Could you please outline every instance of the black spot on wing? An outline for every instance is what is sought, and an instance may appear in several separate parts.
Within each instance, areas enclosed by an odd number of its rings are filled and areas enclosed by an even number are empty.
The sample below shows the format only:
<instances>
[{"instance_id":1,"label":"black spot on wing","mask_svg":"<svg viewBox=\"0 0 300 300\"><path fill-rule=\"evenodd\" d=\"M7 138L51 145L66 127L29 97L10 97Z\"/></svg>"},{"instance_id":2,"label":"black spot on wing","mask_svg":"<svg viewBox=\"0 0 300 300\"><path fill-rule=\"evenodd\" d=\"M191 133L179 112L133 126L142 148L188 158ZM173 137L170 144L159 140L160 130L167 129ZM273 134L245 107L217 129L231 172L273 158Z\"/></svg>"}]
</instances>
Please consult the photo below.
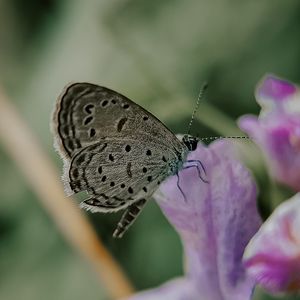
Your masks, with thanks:
<instances>
[{"instance_id":1,"label":"black spot on wing","mask_svg":"<svg viewBox=\"0 0 300 300\"><path fill-rule=\"evenodd\" d=\"M88 114L92 114L93 112L93 110L95 106L92 104L88 104L84 106L84 111Z\"/></svg>"},{"instance_id":2,"label":"black spot on wing","mask_svg":"<svg viewBox=\"0 0 300 300\"><path fill-rule=\"evenodd\" d=\"M105 100L101 103L102 107L103 107L107 106L108 102L109 101Z\"/></svg>"},{"instance_id":3,"label":"black spot on wing","mask_svg":"<svg viewBox=\"0 0 300 300\"><path fill-rule=\"evenodd\" d=\"M94 137L96 133L96 130L94 128L90 128L89 133L90 138Z\"/></svg>"},{"instance_id":4,"label":"black spot on wing","mask_svg":"<svg viewBox=\"0 0 300 300\"><path fill-rule=\"evenodd\" d=\"M85 118L84 121L84 125L87 125L93 121L93 117L91 116L89 116Z\"/></svg>"},{"instance_id":5,"label":"black spot on wing","mask_svg":"<svg viewBox=\"0 0 300 300\"><path fill-rule=\"evenodd\" d=\"M124 118L120 119L117 125L117 131L120 132L121 132L121 131L123 128L128 119L127 118Z\"/></svg>"},{"instance_id":6,"label":"black spot on wing","mask_svg":"<svg viewBox=\"0 0 300 300\"><path fill-rule=\"evenodd\" d=\"M130 161L127 165L126 170L127 173L130 178L132 178L132 174L131 167L132 165Z\"/></svg>"}]
</instances>

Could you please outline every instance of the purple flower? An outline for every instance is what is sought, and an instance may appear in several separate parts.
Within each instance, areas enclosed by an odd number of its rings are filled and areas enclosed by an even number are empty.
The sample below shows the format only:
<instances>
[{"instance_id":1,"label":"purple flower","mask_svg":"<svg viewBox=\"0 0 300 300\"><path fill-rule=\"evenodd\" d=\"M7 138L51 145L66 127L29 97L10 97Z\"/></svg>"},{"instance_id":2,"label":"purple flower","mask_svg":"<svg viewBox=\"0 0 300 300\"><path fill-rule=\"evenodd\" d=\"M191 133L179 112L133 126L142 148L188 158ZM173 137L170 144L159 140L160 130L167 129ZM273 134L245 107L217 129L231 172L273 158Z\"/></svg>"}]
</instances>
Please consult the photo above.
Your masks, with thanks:
<instances>
[{"instance_id":1,"label":"purple flower","mask_svg":"<svg viewBox=\"0 0 300 300\"><path fill-rule=\"evenodd\" d=\"M300 192L300 89L295 85L271 75L268 75L263 78L256 91L256 98L258 102L262 107L259 117L251 116L247 115L240 118L239 124L242 130L248 133L255 140L262 150L269 166L271 175L280 182L285 184Z\"/></svg>"},{"instance_id":2,"label":"purple flower","mask_svg":"<svg viewBox=\"0 0 300 300\"><path fill-rule=\"evenodd\" d=\"M256 207L256 186L251 176L245 167L237 160L230 145L224 141L217 141L207 148L199 143L197 149L188 155L188 160L201 161L206 168L206 177L200 167L201 176L210 182L206 183L199 178L197 166L179 171L179 185L184 195L180 191L177 185L178 176L170 177L160 185L160 189L156 192L155 197L164 214L180 235L185 253L185 276L168 282L157 288L136 294L129 300L155 300L159 299L168 300L245 300L250 299L254 286L254 280L247 276L242 261L243 252L247 244L259 227L261 222ZM196 163L191 161L189 165Z\"/></svg>"},{"instance_id":3,"label":"purple flower","mask_svg":"<svg viewBox=\"0 0 300 300\"><path fill-rule=\"evenodd\" d=\"M299 193L276 208L276 209L267 221L262 226L258 233L254 237L246 249L244 258L245 264L249 272L258 283L271 292L275 293L284 292L294 292L300 290L300 200L300 195Z\"/></svg>"}]
</instances>

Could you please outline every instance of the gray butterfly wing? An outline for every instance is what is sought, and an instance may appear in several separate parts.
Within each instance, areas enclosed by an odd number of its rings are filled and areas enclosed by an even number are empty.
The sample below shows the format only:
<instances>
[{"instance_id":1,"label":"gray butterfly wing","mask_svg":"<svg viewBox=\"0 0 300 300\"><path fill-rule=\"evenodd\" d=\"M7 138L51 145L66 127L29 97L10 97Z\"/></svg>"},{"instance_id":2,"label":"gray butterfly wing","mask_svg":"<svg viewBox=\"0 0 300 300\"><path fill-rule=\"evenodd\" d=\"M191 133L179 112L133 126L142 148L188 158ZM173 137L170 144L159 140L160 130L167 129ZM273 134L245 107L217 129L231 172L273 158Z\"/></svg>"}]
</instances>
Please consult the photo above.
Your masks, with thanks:
<instances>
[{"instance_id":1,"label":"gray butterfly wing","mask_svg":"<svg viewBox=\"0 0 300 300\"><path fill-rule=\"evenodd\" d=\"M88 83L76 83L66 86L59 98L53 116L53 129L56 139L56 145L59 152L63 158L70 158L79 150L98 141L102 138L111 137L120 137L124 136L135 139L142 135L147 135L159 142L180 149L184 146L177 140L172 132L161 123L158 119L138 105L124 96L107 88Z\"/></svg>"},{"instance_id":2,"label":"gray butterfly wing","mask_svg":"<svg viewBox=\"0 0 300 300\"><path fill-rule=\"evenodd\" d=\"M160 183L169 175L175 172L177 165L177 155L175 151L171 151L168 147L156 143L156 141L145 135L138 140L126 137L118 138L106 138L92 145L86 147L79 151L73 158L67 175L70 187L73 192L87 191L90 198L82 202L82 206L92 211L109 212L117 211L124 208L141 199L146 199L150 197Z\"/></svg>"},{"instance_id":3,"label":"gray butterfly wing","mask_svg":"<svg viewBox=\"0 0 300 300\"><path fill-rule=\"evenodd\" d=\"M134 220L147 200L156 189L158 184L168 176L175 173L180 167L188 152L187 147L176 138L174 134L165 127L158 119L138 105L122 95L107 88L87 83L76 83L67 86L58 100L53 114L52 129L54 133L56 148L64 160L64 180L69 194L75 192L86 191L91 197L82 202L82 206L93 211L111 212L127 208L114 233L114 237L121 237Z\"/></svg>"}]
</instances>

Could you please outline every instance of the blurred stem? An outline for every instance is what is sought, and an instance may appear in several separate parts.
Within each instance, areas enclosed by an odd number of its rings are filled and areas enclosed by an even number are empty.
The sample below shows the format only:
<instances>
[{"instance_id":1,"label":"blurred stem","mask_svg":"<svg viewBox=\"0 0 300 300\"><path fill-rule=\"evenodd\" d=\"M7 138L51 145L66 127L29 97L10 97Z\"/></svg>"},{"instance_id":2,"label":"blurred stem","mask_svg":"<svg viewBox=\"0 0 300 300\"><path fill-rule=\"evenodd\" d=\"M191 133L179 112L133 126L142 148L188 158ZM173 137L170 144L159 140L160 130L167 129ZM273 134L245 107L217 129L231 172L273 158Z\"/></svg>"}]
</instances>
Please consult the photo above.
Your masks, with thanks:
<instances>
[{"instance_id":1,"label":"blurred stem","mask_svg":"<svg viewBox=\"0 0 300 300\"><path fill-rule=\"evenodd\" d=\"M60 177L35 136L26 123L21 117L12 103L8 100L0 86L0 140L7 152L11 157L19 168L47 211L54 220L56 224L66 238L89 262L95 270L102 284L113 299L129 296L133 292L133 288L118 264L103 245L87 220L70 198L66 198L63 191L62 184L59 180Z\"/></svg>"},{"instance_id":2,"label":"blurred stem","mask_svg":"<svg viewBox=\"0 0 300 300\"><path fill-rule=\"evenodd\" d=\"M130 33L124 31L125 27L118 26L113 22L110 21L115 19L112 12L106 16L105 21L106 28L113 41L122 51L126 51L130 58L135 62L136 66L147 80L151 89L156 91L162 99L172 99L172 105L168 111L170 115L165 115L165 117L171 116L174 118L176 114L181 115L185 112L191 113L192 109L185 104L190 102L186 95L181 94L178 82L174 82L171 78L162 78L146 55L143 54L139 49L137 43L130 38ZM212 105L206 102L201 102L201 108L197 113L197 120L201 123L215 131L223 135L242 135L242 133L236 125L234 121ZM172 107L176 107L176 111L172 111ZM195 104L198 95L195 95ZM160 102L158 107L161 107Z\"/></svg>"},{"instance_id":3,"label":"blurred stem","mask_svg":"<svg viewBox=\"0 0 300 300\"><path fill-rule=\"evenodd\" d=\"M140 51L138 46L130 37L130 33L124 31L124 26L118 26L110 20L115 20L115 17L112 12L108 12L104 19L105 25L110 37L113 41L122 51L126 51L129 56L135 63L138 68L149 83L151 89L156 91L162 99L172 99L172 105L169 110L165 111L165 118L169 117L176 118L176 115L180 116L184 113L191 113L192 109L185 104L190 102L188 98L180 92L179 84L170 78L162 78L155 70L155 68L149 59ZM197 119L199 122L223 136L243 136L244 134L238 127L234 121L224 113L207 102L201 102L201 108L197 112ZM256 172L262 172L262 158L260 153L255 147L249 147L249 143L239 143L239 149L241 153L241 158L250 168ZM157 111L161 108L160 101ZM172 110L172 107L176 107L176 111ZM238 140L231 140L231 142L238 142Z\"/></svg>"}]
</instances>

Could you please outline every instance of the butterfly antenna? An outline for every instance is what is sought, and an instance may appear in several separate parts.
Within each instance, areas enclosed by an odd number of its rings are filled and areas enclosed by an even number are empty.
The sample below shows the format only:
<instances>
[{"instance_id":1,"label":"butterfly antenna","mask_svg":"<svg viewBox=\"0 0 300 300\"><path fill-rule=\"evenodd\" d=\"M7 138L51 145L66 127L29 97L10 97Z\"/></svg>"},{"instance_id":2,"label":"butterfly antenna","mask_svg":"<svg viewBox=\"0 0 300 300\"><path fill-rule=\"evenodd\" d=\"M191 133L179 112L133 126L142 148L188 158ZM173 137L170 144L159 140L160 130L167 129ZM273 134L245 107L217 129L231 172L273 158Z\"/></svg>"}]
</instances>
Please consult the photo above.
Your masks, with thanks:
<instances>
[{"instance_id":1,"label":"butterfly antenna","mask_svg":"<svg viewBox=\"0 0 300 300\"><path fill-rule=\"evenodd\" d=\"M208 87L208 83L206 82L204 82L200 90L196 104L194 111L193 111L191 119L189 125L187 134L189 135L191 130L191 127L193 123L195 115L198 109L200 102L203 98ZM217 136L203 137L199 137L197 134L197 138L202 141L212 141L220 139L243 139L252 140L252 138L248 136Z\"/></svg>"},{"instance_id":2,"label":"butterfly antenna","mask_svg":"<svg viewBox=\"0 0 300 300\"><path fill-rule=\"evenodd\" d=\"M245 139L252 140L252 138L247 136L215 136L211 137L199 137L199 140L204 141L212 141L220 139Z\"/></svg>"},{"instance_id":3,"label":"butterfly antenna","mask_svg":"<svg viewBox=\"0 0 300 300\"><path fill-rule=\"evenodd\" d=\"M195 108L192 114L192 115L189 125L187 134L189 135L191 130L191 128L195 115L196 111L197 112L200 102L200 100L202 100L206 90L208 86L208 83L206 82L205 81L201 88L199 93Z\"/></svg>"}]
</instances>

